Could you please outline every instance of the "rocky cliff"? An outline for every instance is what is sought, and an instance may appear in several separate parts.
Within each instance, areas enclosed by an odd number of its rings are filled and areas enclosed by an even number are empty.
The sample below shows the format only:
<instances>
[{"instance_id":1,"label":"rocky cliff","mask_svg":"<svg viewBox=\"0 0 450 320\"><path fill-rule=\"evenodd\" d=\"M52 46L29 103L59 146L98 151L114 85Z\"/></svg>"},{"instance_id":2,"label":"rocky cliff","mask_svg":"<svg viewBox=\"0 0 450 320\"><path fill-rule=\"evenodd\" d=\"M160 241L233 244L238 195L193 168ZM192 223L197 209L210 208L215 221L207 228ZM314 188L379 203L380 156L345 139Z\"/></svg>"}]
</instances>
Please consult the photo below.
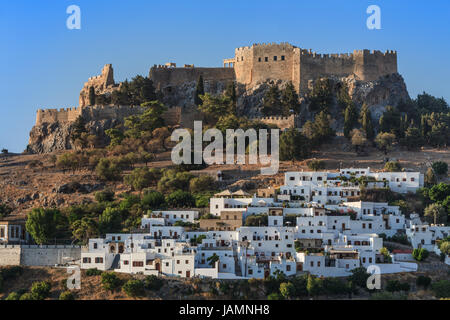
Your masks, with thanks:
<instances>
[{"instance_id":1,"label":"rocky cliff","mask_svg":"<svg viewBox=\"0 0 450 320\"><path fill-rule=\"evenodd\" d=\"M349 94L359 109L366 102L371 109L374 120L378 121L388 105L396 106L401 100L406 101L410 99L402 76L398 74L392 74L373 81L365 81L357 80L354 76L331 79L334 85L335 95L341 84L346 83ZM53 122L37 125L31 130L28 149L29 153L47 153L59 150L73 149L74 145L70 138L72 127L72 122ZM196 81L189 81L163 90L163 102L168 106L180 106L181 110L180 125L190 128L194 120L201 119L194 104L194 98L196 85ZM237 114L251 118L262 116L261 111L264 96L271 85L276 85L283 89L288 81L271 81L260 82L249 88L242 85L237 85L237 92L238 96L237 107ZM99 146L107 145L108 141L105 131L122 123L123 119L98 120L91 117L86 127L93 134L99 136ZM223 93L229 81L213 80L204 81L205 92L215 95ZM309 102L308 95L299 98L301 103L299 122L301 124L308 120L314 120L314 115L308 111ZM334 129L341 131L343 126L342 110L335 103L330 109L332 116L335 120L333 124Z\"/></svg>"},{"instance_id":2,"label":"rocky cliff","mask_svg":"<svg viewBox=\"0 0 450 320\"><path fill-rule=\"evenodd\" d=\"M33 127L30 133L29 143L26 150L30 153L48 153L63 150L73 149L74 145L70 138L73 127L73 123L69 122L55 122L51 123L45 123ZM120 120L111 119L106 120L91 121L86 124L86 128L90 134L95 134L98 138L98 146L105 146L110 139L106 136L105 131L120 124Z\"/></svg>"}]
</instances>

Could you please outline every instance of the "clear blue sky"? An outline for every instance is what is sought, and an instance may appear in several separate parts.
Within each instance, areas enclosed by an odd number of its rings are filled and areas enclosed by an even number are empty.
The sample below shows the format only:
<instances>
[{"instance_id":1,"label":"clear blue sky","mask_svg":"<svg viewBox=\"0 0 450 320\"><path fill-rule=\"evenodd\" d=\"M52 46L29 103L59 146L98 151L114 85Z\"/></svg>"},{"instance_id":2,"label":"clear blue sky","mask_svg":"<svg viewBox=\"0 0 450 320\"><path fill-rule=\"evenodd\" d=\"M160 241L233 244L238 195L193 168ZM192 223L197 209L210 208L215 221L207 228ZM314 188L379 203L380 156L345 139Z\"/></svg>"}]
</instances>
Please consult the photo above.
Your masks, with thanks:
<instances>
[{"instance_id":1,"label":"clear blue sky","mask_svg":"<svg viewBox=\"0 0 450 320\"><path fill-rule=\"evenodd\" d=\"M179 64L187 63L199 66L220 66L223 58L234 57L234 48L260 42L287 42L323 53L351 52L356 49L398 50L399 72L404 76L411 97L423 91L450 100L449 86L450 72L450 0L423 1L348 0L344 1L254 0L129 0L125 1L107 0L15 0L0 2L0 37L2 45L0 52L0 148L6 147L13 152L22 152L27 145L29 132L34 124L36 109L77 106L79 92L88 77L99 74L104 64L113 63L116 81L121 81L139 74L146 76L151 65L173 61ZM68 30L66 26L66 8L72 4L80 5L82 16L82 30ZM367 30L366 25L366 8L373 3L381 7L382 30Z\"/></svg>"}]
</instances>

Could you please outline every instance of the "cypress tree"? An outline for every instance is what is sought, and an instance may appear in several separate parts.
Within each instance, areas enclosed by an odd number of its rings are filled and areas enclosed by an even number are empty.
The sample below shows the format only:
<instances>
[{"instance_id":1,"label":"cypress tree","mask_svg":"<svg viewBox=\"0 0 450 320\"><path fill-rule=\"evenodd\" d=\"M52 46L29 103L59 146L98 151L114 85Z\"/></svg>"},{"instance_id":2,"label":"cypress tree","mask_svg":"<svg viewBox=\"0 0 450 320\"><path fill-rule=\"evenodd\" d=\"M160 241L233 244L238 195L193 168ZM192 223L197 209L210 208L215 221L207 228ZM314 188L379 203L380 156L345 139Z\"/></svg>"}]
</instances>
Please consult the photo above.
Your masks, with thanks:
<instances>
[{"instance_id":1,"label":"cypress tree","mask_svg":"<svg viewBox=\"0 0 450 320\"><path fill-rule=\"evenodd\" d=\"M361 122L362 128L365 133L368 140L373 140L374 136L374 127L372 122L371 113L367 105L363 104L361 111Z\"/></svg>"},{"instance_id":2,"label":"cypress tree","mask_svg":"<svg viewBox=\"0 0 450 320\"><path fill-rule=\"evenodd\" d=\"M202 75L200 75L198 80L197 82L195 94L194 101L194 103L198 106L202 104L202 99L201 101L200 95L204 95L205 94L204 89L204 83Z\"/></svg>"},{"instance_id":3,"label":"cypress tree","mask_svg":"<svg viewBox=\"0 0 450 320\"><path fill-rule=\"evenodd\" d=\"M95 105L96 96L94 87L91 86L89 89L89 105L91 106Z\"/></svg>"}]
</instances>

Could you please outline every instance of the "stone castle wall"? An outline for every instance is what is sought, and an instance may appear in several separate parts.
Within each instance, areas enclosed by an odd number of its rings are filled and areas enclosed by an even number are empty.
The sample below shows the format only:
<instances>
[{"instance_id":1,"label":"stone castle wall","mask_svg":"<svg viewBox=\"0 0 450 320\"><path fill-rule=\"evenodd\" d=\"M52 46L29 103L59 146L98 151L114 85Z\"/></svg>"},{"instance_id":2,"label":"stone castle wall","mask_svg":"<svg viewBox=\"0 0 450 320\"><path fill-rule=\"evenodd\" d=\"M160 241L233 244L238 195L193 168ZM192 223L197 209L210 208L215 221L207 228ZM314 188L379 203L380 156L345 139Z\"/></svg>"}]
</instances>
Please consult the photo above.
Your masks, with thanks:
<instances>
[{"instance_id":1,"label":"stone castle wall","mask_svg":"<svg viewBox=\"0 0 450 320\"><path fill-rule=\"evenodd\" d=\"M281 130L286 130L288 129L297 127L297 117L294 115L292 115L288 117L275 117L277 116L269 117L261 117L253 118L250 120L259 121L268 125L274 125L280 129Z\"/></svg>"},{"instance_id":2,"label":"stone castle wall","mask_svg":"<svg viewBox=\"0 0 450 320\"><path fill-rule=\"evenodd\" d=\"M382 76L390 74L397 73L397 52L387 50L384 54L380 51L358 50L348 54L320 54L293 46L287 43L273 44L255 44L249 47L236 48L234 59L225 59L226 62L233 61L237 82L247 85L251 85L271 79L277 80L292 81L300 95L306 93L309 81L325 77L346 77L354 74L359 80L368 81L376 80Z\"/></svg>"},{"instance_id":3,"label":"stone castle wall","mask_svg":"<svg viewBox=\"0 0 450 320\"><path fill-rule=\"evenodd\" d=\"M196 82L201 75L205 81L213 80L220 81L231 81L235 80L235 73L233 68L200 68L196 67L180 68L174 68L163 66L155 66L150 69L149 77L154 83L156 90L162 90L167 87L172 86L177 86L187 82Z\"/></svg>"}]
</instances>

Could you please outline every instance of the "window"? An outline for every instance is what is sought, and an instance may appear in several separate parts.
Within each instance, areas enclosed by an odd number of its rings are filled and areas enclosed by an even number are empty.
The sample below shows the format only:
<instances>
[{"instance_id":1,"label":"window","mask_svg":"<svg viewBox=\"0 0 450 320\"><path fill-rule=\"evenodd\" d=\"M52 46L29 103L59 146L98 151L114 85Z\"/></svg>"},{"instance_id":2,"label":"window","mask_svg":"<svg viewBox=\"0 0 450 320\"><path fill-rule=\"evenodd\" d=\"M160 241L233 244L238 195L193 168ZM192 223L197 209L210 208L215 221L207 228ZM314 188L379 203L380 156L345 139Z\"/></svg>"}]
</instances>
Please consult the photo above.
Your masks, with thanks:
<instances>
[{"instance_id":1,"label":"window","mask_svg":"<svg viewBox=\"0 0 450 320\"><path fill-rule=\"evenodd\" d=\"M249 275L252 275L253 274L253 270L251 269L249 269L248 272Z\"/></svg>"},{"instance_id":2,"label":"window","mask_svg":"<svg viewBox=\"0 0 450 320\"><path fill-rule=\"evenodd\" d=\"M265 57L265 62L268 62L268 57Z\"/></svg>"},{"instance_id":3,"label":"window","mask_svg":"<svg viewBox=\"0 0 450 320\"><path fill-rule=\"evenodd\" d=\"M179 264L180 264L180 260L177 260L176 263Z\"/></svg>"},{"instance_id":4,"label":"window","mask_svg":"<svg viewBox=\"0 0 450 320\"><path fill-rule=\"evenodd\" d=\"M312 267L314 267L314 262L312 260L310 263L311 268Z\"/></svg>"},{"instance_id":5,"label":"window","mask_svg":"<svg viewBox=\"0 0 450 320\"><path fill-rule=\"evenodd\" d=\"M258 60L258 62L261 62L261 57L259 57Z\"/></svg>"},{"instance_id":6,"label":"window","mask_svg":"<svg viewBox=\"0 0 450 320\"><path fill-rule=\"evenodd\" d=\"M281 57L282 62L283 61L285 60L285 56L283 54Z\"/></svg>"},{"instance_id":7,"label":"window","mask_svg":"<svg viewBox=\"0 0 450 320\"><path fill-rule=\"evenodd\" d=\"M228 266L225 264L223 264L223 268L226 268Z\"/></svg>"},{"instance_id":8,"label":"window","mask_svg":"<svg viewBox=\"0 0 450 320\"><path fill-rule=\"evenodd\" d=\"M85 257L83 259L83 263L91 263L91 258Z\"/></svg>"},{"instance_id":9,"label":"window","mask_svg":"<svg viewBox=\"0 0 450 320\"><path fill-rule=\"evenodd\" d=\"M129 261L128 260L124 260L123 264L125 265L129 265Z\"/></svg>"},{"instance_id":10,"label":"window","mask_svg":"<svg viewBox=\"0 0 450 320\"><path fill-rule=\"evenodd\" d=\"M97 247L97 243L94 243L93 246L94 249L97 249L98 245Z\"/></svg>"},{"instance_id":11,"label":"window","mask_svg":"<svg viewBox=\"0 0 450 320\"><path fill-rule=\"evenodd\" d=\"M189 264L189 260L185 260L185 264Z\"/></svg>"},{"instance_id":12,"label":"window","mask_svg":"<svg viewBox=\"0 0 450 320\"><path fill-rule=\"evenodd\" d=\"M143 261L133 261L133 267L142 267L144 266Z\"/></svg>"},{"instance_id":13,"label":"window","mask_svg":"<svg viewBox=\"0 0 450 320\"><path fill-rule=\"evenodd\" d=\"M95 263L99 264L102 263L103 263L103 258L101 257L96 257L95 259Z\"/></svg>"},{"instance_id":14,"label":"window","mask_svg":"<svg viewBox=\"0 0 450 320\"><path fill-rule=\"evenodd\" d=\"M277 61L277 56L274 56L273 59L275 61Z\"/></svg>"},{"instance_id":15,"label":"window","mask_svg":"<svg viewBox=\"0 0 450 320\"><path fill-rule=\"evenodd\" d=\"M295 180L295 177L289 177L290 182L291 181Z\"/></svg>"},{"instance_id":16,"label":"window","mask_svg":"<svg viewBox=\"0 0 450 320\"><path fill-rule=\"evenodd\" d=\"M286 271L291 271L291 266L289 265L286 266Z\"/></svg>"},{"instance_id":17,"label":"window","mask_svg":"<svg viewBox=\"0 0 450 320\"><path fill-rule=\"evenodd\" d=\"M169 267L169 263L167 262L165 263L166 267Z\"/></svg>"},{"instance_id":18,"label":"window","mask_svg":"<svg viewBox=\"0 0 450 320\"><path fill-rule=\"evenodd\" d=\"M321 262L319 260L317 263L317 267L320 267Z\"/></svg>"}]
</instances>

